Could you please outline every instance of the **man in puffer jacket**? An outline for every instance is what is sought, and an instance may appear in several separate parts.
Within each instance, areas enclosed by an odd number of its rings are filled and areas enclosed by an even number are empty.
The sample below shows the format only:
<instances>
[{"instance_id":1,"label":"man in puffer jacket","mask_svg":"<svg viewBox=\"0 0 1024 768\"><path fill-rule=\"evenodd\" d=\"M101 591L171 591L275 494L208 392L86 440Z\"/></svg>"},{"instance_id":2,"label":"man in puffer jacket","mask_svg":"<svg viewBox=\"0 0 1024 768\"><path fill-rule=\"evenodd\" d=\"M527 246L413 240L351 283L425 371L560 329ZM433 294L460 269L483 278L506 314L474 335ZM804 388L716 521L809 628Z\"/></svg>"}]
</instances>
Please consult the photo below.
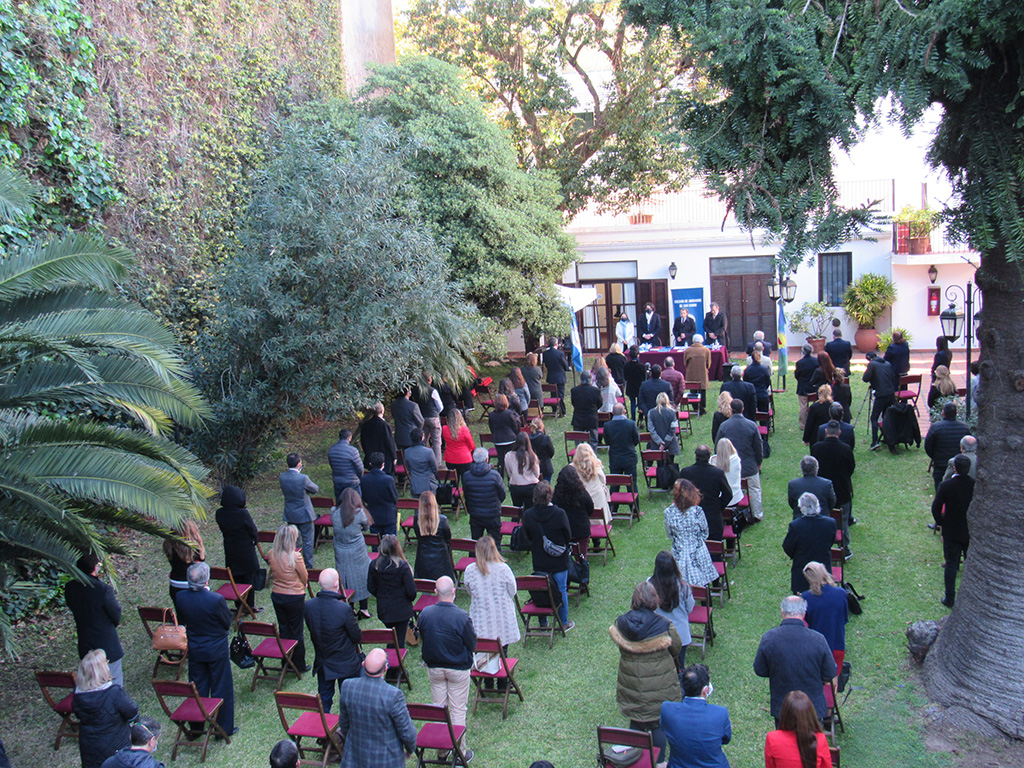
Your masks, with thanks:
<instances>
[{"instance_id":1,"label":"man in puffer jacket","mask_svg":"<svg viewBox=\"0 0 1024 768\"><path fill-rule=\"evenodd\" d=\"M161 728L159 723L152 718L143 716L131 727L131 746L117 752L103 762L102 768L165 768L164 763L157 761L153 755L157 748Z\"/></svg>"},{"instance_id":2,"label":"man in puffer jacket","mask_svg":"<svg viewBox=\"0 0 1024 768\"><path fill-rule=\"evenodd\" d=\"M657 762L663 763L666 738L660 726L661 704L666 701L681 701L681 693L676 664L683 643L671 622L655 613L660 601L653 585L645 581L637 586L633 594L630 611L618 617L609 631L620 652L617 686L617 703L621 714L630 721L630 728L651 732L658 753Z\"/></svg>"},{"instance_id":3,"label":"man in puffer jacket","mask_svg":"<svg viewBox=\"0 0 1024 768\"><path fill-rule=\"evenodd\" d=\"M488 450L481 447L472 452L473 463L470 469L462 475L462 489L466 508L469 515L472 539L479 539L486 531L497 543L501 541L500 522L500 515L502 503L506 497L507 491L500 474L488 462Z\"/></svg>"}]
</instances>

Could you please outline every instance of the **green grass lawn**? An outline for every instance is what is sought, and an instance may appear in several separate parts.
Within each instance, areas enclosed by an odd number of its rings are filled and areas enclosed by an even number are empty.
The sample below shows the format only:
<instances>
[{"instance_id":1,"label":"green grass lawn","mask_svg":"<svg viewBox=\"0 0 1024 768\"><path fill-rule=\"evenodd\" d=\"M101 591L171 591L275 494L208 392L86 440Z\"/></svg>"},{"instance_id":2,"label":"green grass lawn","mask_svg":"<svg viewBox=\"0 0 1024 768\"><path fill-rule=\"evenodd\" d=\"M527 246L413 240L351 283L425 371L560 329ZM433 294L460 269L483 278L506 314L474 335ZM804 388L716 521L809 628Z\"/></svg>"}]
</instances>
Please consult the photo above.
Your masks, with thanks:
<instances>
[{"instance_id":1,"label":"green grass lawn","mask_svg":"<svg viewBox=\"0 0 1024 768\"><path fill-rule=\"evenodd\" d=\"M842 710L847 732L839 737L845 766L952 766L951 756L926 752L922 736L923 695L908 664L904 634L908 622L941 616L941 542L928 530L931 483L923 450L869 452L863 413L857 431L854 515L860 523L851 530L854 558L847 563L847 576L866 597L863 616L852 617L847 630L847 659L853 664L852 692ZM577 628L548 651L547 642L533 639L510 650L520 661L518 676L527 701L512 701L508 719L502 722L499 707L483 706L469 717L469 743L477 755L474 766L524 767L543 757L559 768L593 766L596 757L596 725L626 726L614 703L618 653L608 634L609 625L627 608L634 585L651 574L655 553L669 546L662 522L667 495L642 493L643 519L631 529L617 524L613 534L618 555L605 566L592 561L591 596L569 610ZM733 598L714 614L718 637L706 657L716 687L712 702L729 707L734 739L725 751L734 768L763 766L763 735L774 726L768 712L768 682L752 673L752 662L761 633L779 623L778 602L788 593L789 562L780 548L791 514L786 501L786 483L799 474L798 461L805 453L796 424L796 397L792 392L778 395L773 453L763 466L765 520L743 534L743 560L730 571ZM0 663L0 733L17 768L46 764L58 768L79 765L76 743L67 741L56 754L51 749L57 718L46 709L31 674L31 668L72 669L77 662L73 629L66 615L22 627L23 660ZM144 711L163 720L149 684L153 654L135 612L135 605L167 605L166 564L156 542L144 541L136 559L119 560L120 598L126 612L120 635L126 647L126 687ZM206 765L247 768L266 765L270 748L283 734L269 682L250 692L251 672L235 669L236 719L242 730L232 744L212 746ZM295 433L285 448L303 452L307 471L327 495L332 490L325 452L336 436L337 425L318 425ZM262 530L278 525L281 505L275 470L249 488L249 506ZM406 660L414 678L410 701L429 701L429 685L416 648ZM710 415L695 421L693 436L684 436L682 460L689 464L695 444L710 440ZM221 564L222 540L212 519L202 524L210 563ZM565 462L561 439L570 419L547 421L556 449L556 472ZM286 680L287 689L316 693L315 677ZM517 574L530 572L529 555L511 555L510 562ZM180 751L176 765L198 765L198 749ZM316 566L334 564L328 543L317 551ZM470 535L465 514L453 526L456 537ZM863 385L855 381L854 413L863 397ZM169 763L169 738L157 756ZM268 593L257 601L271 611ZM699 660L699 651L692 651L688 661ZM468 598L460 594L459 603L468 608ZM473 433L483 431L473 419Z\"/></svg>"}]
</instances>

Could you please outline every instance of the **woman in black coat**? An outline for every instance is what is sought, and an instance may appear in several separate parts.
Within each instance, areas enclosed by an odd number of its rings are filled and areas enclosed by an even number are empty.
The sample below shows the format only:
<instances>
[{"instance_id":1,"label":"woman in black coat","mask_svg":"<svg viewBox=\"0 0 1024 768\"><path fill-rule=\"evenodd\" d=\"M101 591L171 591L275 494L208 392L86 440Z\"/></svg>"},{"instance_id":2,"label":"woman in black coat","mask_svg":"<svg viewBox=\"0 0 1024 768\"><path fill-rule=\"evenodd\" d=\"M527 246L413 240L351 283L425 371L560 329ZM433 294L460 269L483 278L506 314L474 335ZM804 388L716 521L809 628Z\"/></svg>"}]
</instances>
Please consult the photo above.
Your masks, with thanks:
<instances>
[{"instance_id":1,"label":"woman in black coat","mask_svg":"<svg viewBox=\"0 0 1024 768\"><path fill-rule=\"evenodd\" d=\"M530 424L531 430L530 439L531 445L540 462L540 472L543 479L550 482L553 475L553 459L555 451L553 442L546 432L544 421L541 417L535 417Z\"/></svg>"},{"instance_id":2,"label":"woman in black coat","mask_svg":"<svg viewBox=\"0 0 1024 768\"><path fill-rule=\"evenodd\" d=\"M407 625L414 615L413 604L417 594L412 570L407 561L400 543L394 534L386 534L381 539L378 558L369 565L367 586L370 593L376 597L378 617L386 627L397 629L399 649L405 647Z\"/></svg>"},{"instance_id":3,"label":"woman in black coat","mask_svg":"<svg viewBox=\"0 0 1024 768\"><path fill-rule=\"evenodd\" d=\"M451 530L446 516L439 513L435 495L428 490L420 495L418 513L414 520L414 530L417 536L417 545L414 578L435 580L444 575L455 578L451 548Z\"/></svg>"},{"instance_id":4,"label":"woman in black coat","mask_svg":"<svg viewBox=\"0 0 1024 768\"><path fill-rule=\"evenodd\" d=\"M492 440L497 450L498 470L504 478L505 470L504 463L505 455L513 449L521 424L518 414L511 409L509 398L502 394L494 396L494 408L488 415L488 422L492 436Z\"/></svg>"},{"instance_id":5,"label":"woman in black coat","mask_svg":"<svg viewBox=\"0 0 1024 768\"><path fill-rule=\"evenodd\" d=\"M820 426L828 423L831 419L829 411L833 402L831 386L823 383L817 390L817 401L809 405L803 440L807 445L812 445L817 442L817 437Z\"/></svg>"},{"instance_id":6,"label":"woman in black coat","mask_svg":"<svg viewBox=\"0 0 1024 768\"><path fill-rule=\"evenodd\" d=\"M769 392L771 388L771 375L768 368L761 363L761 353L755 350L752 356L752 363L745 368L742 379L755 387L757 403L758 412L767 412L769 407ZM743 414L748 418L753 419L753 415Z\"/></svg>"},{"instance_id":7,"label":"woman in black coat","mask_svg":"<svg viewBox=\"0 0 1024 768\"><path fill-rule=\"evenodd\" d=\"M225 485L222 490L220 508L216 511L215 519L223 535L225 564L231 571L236 583L247 584L254 584L259 568L256 548L257 536L257 528L246 506L246 494L239 488L232 485Z\"/></svg>"},{"instance_id":8,"label":"woman in black coat","mask_svg":"<svg viewBox=\"0 0 1024 768\"><path fill-rule=\"evenodd\" d=\"M100 649L91 651L81 660L76 680L76 688L73 696L72 709L79 722L79 745L82 768L100 768L104 761L120 749L130 746L130 724L138 715L138 707L120 685L112 683L105 652Z\"/></svg>"},{"instance_id":9,"label":"woman in black coat","mask_svg":"<svg viewBox=\"0 0 1024 768\"><path fill-rule=\"evenodd\" d=\"M564 510L568 519L572 542L578 546L580 555L586 557L591 528L591 516L594 511L594 503L575 467L570 463L560 471L554 490L552 504Z\"/></svg>"},{"instance_id":10,"label":"woman in black coat","mask_svg":"<svg viewBox=\"0 0 1024 768\"><path fill-rule=\"evenodd\" d=\"M551 574L559 588L562 602L558 609L559 617L564 629L573 629L574 623L568 621L568 606L567 583L570 555L569 546L572 540L569 524L565 511L551 503L553 491L549 483L542 481L537 486L534 493L534 506L524 511L523 526L531 546L533 571Z\"/></svg>"},{"instance_id":11,"label":"woman in black coat","mask_svg":"<svg viewBox=\"0 0 1024 768\"><path fill-rule=\"evenodd\" d=\"M931 367L931 380L933 384L936 380L936 369L940 366L946 366L947 370L951 368L952 360L952 353L949 349L949 342L943 335L936 338L936 350Z\"/></svg>"},{"instance_id":12,"label":"woman in black coat","mask_svg":"<svg viewBox=\"0 0 1024 768\"><path fill-rule=\"evenodd\" d=\"M374 405L374 411L359 427L360 442L364 457L368 457L375 452L380 452L384 457L384 471L390 475L394 475L394 468L397 452L391 427L384 419L384 405L379 402Z\"/></svg>"}]
</instances>

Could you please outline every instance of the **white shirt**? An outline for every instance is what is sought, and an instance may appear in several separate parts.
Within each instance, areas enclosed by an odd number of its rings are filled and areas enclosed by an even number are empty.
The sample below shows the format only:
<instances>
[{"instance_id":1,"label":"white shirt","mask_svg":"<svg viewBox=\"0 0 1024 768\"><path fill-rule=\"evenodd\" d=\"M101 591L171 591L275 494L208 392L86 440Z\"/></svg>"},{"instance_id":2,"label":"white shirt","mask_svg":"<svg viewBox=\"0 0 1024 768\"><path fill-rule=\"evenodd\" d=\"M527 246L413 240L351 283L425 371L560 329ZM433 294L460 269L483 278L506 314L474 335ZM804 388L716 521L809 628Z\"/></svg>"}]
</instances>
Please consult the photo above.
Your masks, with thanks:
<instances>
[{"instance_id":1,"label":"white shirt","mask_svg":"<svg viewBox=\"0 0 1024 768\"><path fill-rule=\"evenodd\" d=\"M635 330L632 322L627 320L626 322L620 320L616 326L616 340L627 348L635 343Z\"/></svg>"}]
</instances>

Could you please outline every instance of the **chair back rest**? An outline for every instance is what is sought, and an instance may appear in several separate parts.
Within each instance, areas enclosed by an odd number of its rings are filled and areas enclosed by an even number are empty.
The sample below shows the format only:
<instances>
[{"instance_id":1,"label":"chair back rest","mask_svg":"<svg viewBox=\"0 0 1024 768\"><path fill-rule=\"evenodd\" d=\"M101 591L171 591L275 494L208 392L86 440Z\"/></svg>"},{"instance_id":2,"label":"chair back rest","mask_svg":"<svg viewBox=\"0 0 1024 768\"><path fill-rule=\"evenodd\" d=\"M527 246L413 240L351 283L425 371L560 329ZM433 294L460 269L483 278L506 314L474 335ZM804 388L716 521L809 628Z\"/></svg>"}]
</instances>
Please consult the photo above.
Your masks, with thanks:
<instances>
[{"instance_id":1,"label":"chair back rest","mask_svg":"<svg viewBox=\"0 0 1024 768\"><path fill-rule=\"evenodd\" d=\"M605 745L620 745L632 747L638 747L648 752L649 765L653 766L655 762L653 739L649 732L622 728L597 726L601 768L605 768L606 764L604 759Z\"/></svg>"},{"instance_id":2,"label":"chair back rest","mask_svg":"<svg viewBox=\"0 0 1024 768\"><path fill-rule=\"evenodd\" d=\"M234 584L233 574L231 572L230 568L224 567L210 567L210 581L222 581Z\"/></svg>"},{"instance_id":3,"label":"chair back rest","mask_svg":"<svg viewBox=\"0 0 1024 768\"><path fill-rule=\"evenodd\" d=\"M707 605L709 600L709 592L707 587L701 586L691 585L690 588L696 603Z\"/></svg>"},{"instance_id":4,"label":"chair back rest","mask_svg":"<svg viewBox=\"0 0 1024 768\"><path fill-rule=\"evenodd\" d=\"M493 433L480 433L480 443L489 442L493 442Z\"/></svg>"},{"instance_id":5,"label":"chair back rest","mask_svg":"<svg viewBox=\"0 0 1024 768\"><path fill-rule=\"evenodd\" d=\"M397 629L393 628L362 628L361 635L360 645L379 645L396 648L398 647Z\"/></svg>"},{"instance_id":6,"label":"chair back rest","mask_svg":"<svg viewBox=\"0 0 1024 768\"><path fill-rule=\"evenodd\" d=\"M476 540L465 538L453 538L450 542L452 551L460 551L475 554Z\"/></svg>"},{"instance_id":7,"label":"chair back rest","mask_svg":"<svg viewBox=\"0 0 1024 768\"><path fill-rule=\"evenodd\" d=\"M315 597L315 591L319 586L319 579L325 569L321 568L311 568L307 570L307 591L310 597ZM341 585L343 590L344 586L345 585Z\"/></svg>"},{"instance_id":8,"label":"chair back rest","mask_svg":"<svg viewBox=\"0 0 1024 768\"><path fill-rule=\"evenodd\" d=\"M48 671L36 670L34 673L37 681L48 704L55 712L57 708L57 702L48 689L52 688L67 689L73 691L76 684L75 677L73 673L61 671ZM63 699L64 695L59 698Z\"/></svg>"},{"instance_id":9,"label":"chair back rest","mask_svg":"<svg viewBox=\"0 0 1024 768\"><path fill-rule=\"evenodd\" d=\"M710 555L720 554L724 554L724 542L715 540L707 539L705 543Z\"/></svg>"},{"instance_id":10,"label":"chair back rest","mask_svg":"<svg viewBox=\"0 0 1024 768\"><path fill-rule=\"evenodd\" d=\"M257 532L257 541L260 543L268 543L272 544L276 536L276 531L262 530Z\"/></svg>"},{"instance_id":11,"label":"chair back rest","mask_svg":"<svg viewBox=\"0 0 1024 768\"><path fill-rule=\"evenodd\" d=\"M651 441L651 434L648 430L648 432L640 432L639 435L641 443L647 443Z\"/></svg>"},{"instance_id":12,"label":"chair back rest","mask_svg":"<svg viewBox=\"0 0 1024 768\"><path fill-rule=\"evenodd\" d=\"M428 579L413 579L418 593L434 595L435 591L436 581Z\"/></svg>"},{"instance_id":13,"label":"chair back rest","mask_svg":"<svg viewBox=\"0 0 1024 768\"><path fill-rule=\"evenodd\" d=\"M610 412L598 412L598 419L600 425L607 421L611 420L613 414Z\"/></svg>"},{"instance_id":14,"label":"chair back rest","mask_svg":"<svg viewBox=\"0 0 1024 768\"><path fill-rule=\"evenodd\" d=\"M265 637L279 637L277 625L273 623L249 620L240 622L239 627L239 631L246 636L251 635Z\"/></svg>"},{"instance_id":15,"label":"chair back rest","mask_svg":"<svg viewBox=\"0 0 1024 768\"><path fill-rule=\"evenodd\" d=\"M145 630L152 640L153 634L153 630L151 624L156 625L163 624L166 611L167 615L167 619L176 624L176 615L173 608L166 609L154 606L138 606L137 608L140 619Z\"/></svg>"},{"instance_id":16,"label":"chair back rest","mask_svg":"<svg viewBox=\"0 0 1024 768\"><path fill-rule=\"evenodd\" d=\"M606 477L606 484L610 486L615 485L623 486L624 485L630 488L631 492L635 492L632 475L622 474L608 474Z\"/></svg>"},{"instance_id":17,"label":"chair back rest","mask_svg":"<svg viewBox=\"0 0 1024 768\"><path fill-rule=\"evenodd\" d=\"M564 439L567 444L571 441L576 442L587 442L590 438L590 433L586 431L568 431L564 433Z\"/></svg>"},{"instance_id":18,"label":"chair back rest","mask_svg":"<svg viewBox=\"0 0 1024 768\"><path fill-rule=\"evenodd\" d=\"M317 496L311 496L312 506L317 509L331 509L334 505L334 500L333 498Z\"/></svg>"},{"instance_id":19,"label":"chair back rest","mask_svg":"<svg viewBox=\"0 0 1024 768\"><path fill-rule=\"evenodd\" d=\"M840 768L841 764L840 751L840 747L836 746L830 746L830 751L832 762L833 768Z\"/></svg>"},{"instance_id":20,"label":"chair back rest","mask_svg":"<svg viewBox=\"0 0 1024 768\"><path fill-rule=\"evenodd\" d=\"M844 553L842 548L834 547L830 550L831 562L832 565L842 565L845 561Z\"/></svg>"},{"instance_id":21,"label":"chair back rest","mask_svg":"<svg viewBox=\"0 0 1024 768\"><path fill-rule=\"evenodd\" d=\"M378 547L380 543L380 535L375 533L367 532L363 532L364 543L369 547Z\"/></svg>"},{"instance_id":22,"label":"chair back rest","mask_svg":"<svg viewBox=\"0 0 1024 768\"><path fill-rule=\"evenodd\" d=\"M447 705L439 705L416 703L407 703L408 712L412 719L427 722L447 723L451 731L451 723Z\"/></svg>"},{"instance_id":23,"label":"chair back rest","mask_svg":"<svg viewBox=\"0 0 1024 768\"><path fill-rule=\"evenodd\" d=\"M318 694L313 694L282 691L275 691L275 700L279 709L294 709L303 711L322 712L322 703Z\"/></svg>"},{"instance_id":24,"label":"chair back rest","mask_svg":"<svg viewBox=\"0 0 1024 768\"><path fill-rule=\"evenodd\" d=\"M502 505L500 509L500 517L507 518L517 521L521 518L522 512L522 508L516 506L506 505Z\"/></svg>"},{"instance_id":25,"label":"chair back rest","mask_svg":"<svg viewBox=\"0 0 1024 768\"><path fill-rule=\"evenodd\" d=\"M524 576L516 576L517 591L549 591L549 583L546 576L539 576L528 575Z\"/></svg>"},{"instance_id":26,"label":"chair back rest","mask_svg":"<svg viewBox=\"0 0 1024 768\"><path fill-rule=\"evenodd\" d=\"M555 393L557 392L557 385L552 383L542 383L541 386L542 392L546 392Z\"/></svg>"},{"instance_id":27,"label":"chair back rest","mask_svg":"<svg viewBox=\"0 0 1024 768\"><path fill-rule=\"evenodd\" d=\"M668 459L667 451L659 450L642 450L641 455L642 461L647 464L650 464L656 461L663 461Z\"/></svg>"},{"instance_id":28,"label":"chair back rest","mask_svg":"<svg viewBox=\"0 0 1024 768\"><path fill-rule=\"evenodd\" d=\"M917 384L921 385L923 378L922 374L902 374L900 378L900 387L905 389L907 385Z\"/></svg>"},{"instance_id":29,"label":"chair back rest","mask_svg":"<svg viewBox=\"0 0 1024 768\"><path fill-rule=\"evenodd\" d=\"M437 478L439 482L447 482L454 483L457 487L459 484L459 479L458 472L453 469L439 469L437 472Z\"/></svg>"},{"instance_id":30,"label":"chair back rest","mask_svg":"<svg viewBox=\"0 0 1024 768\"><path fill-rule=\"evenodd\" d=\"M404 465L405 461L404 460L404 449L398 448L400 449L396 449L396 465Z\"/></svg>"},{"instance_id":31,"label":"chair back rest","mask_svg":"<svg viewBox=\"0 0 1024 768\"><path fill-rule=\"evenodd\" d=\"M487 653L500 654L504 660L505 654L500 638L485 638L477 637L475 652L480 653Z\"/></svg>"},{"instance_id":32,"label":"chair back rest","mask_svg":"<svg viewBox=\"0 0 1024 768\"><path fill-rule=\"evenodd\" d=\"M400 498L397 503L397 509L406 510L418 511L419 507L419 498Z\"/></svg>"}]
</instances>

